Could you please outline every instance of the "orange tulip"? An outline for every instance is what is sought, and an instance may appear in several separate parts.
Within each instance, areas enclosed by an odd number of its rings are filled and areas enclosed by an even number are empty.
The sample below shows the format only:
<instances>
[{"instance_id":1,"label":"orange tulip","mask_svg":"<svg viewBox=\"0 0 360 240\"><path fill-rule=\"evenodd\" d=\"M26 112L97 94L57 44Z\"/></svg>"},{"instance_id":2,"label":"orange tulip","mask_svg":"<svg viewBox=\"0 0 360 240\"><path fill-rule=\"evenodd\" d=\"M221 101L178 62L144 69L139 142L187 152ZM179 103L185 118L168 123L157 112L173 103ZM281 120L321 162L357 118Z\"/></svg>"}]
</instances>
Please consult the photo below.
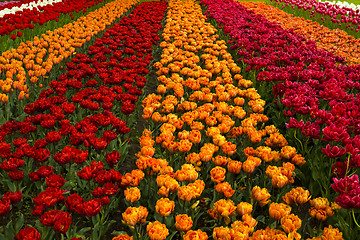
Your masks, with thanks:
<instances>
[{"instance_id":1,"label":"orange tulip","mask_svg":"<svg viewBox=\"0 0 360 240\"><path fill-rule=\"evenodd\" d=\"M222 147L221 148L224 153L225 154L229 156L232 156L236 151L236 144L234 144L230 142L226 142L220 146Z\"/></svg>"},{"instance_id":2,"label":"orange tulip","mask_svg":"<svg viewBox=\"0 0 360 240\"><path fill-rule=\"evenodd\" d=\"M139 200L141 195L140 193L140 189L136 187L130 187L132 188L128 188L124 191L125 199L129 202L134 202Z\"/></svg>"},{"instance_id":3,"label":"orange tulip","mask_svg":"<svg viewBox=\"0 0 360 240\"><path fill-rule=\"evenodd\" d=\"M233 201L228 199L229 200L221 199L220 200L214 203L214 209L220 216L225 217L233 216L235 214L236 208Z\"/></svg>"},{"instance_id":4,"label":"orange tulip","mask_svg":"<svg viewBox=\"0 0 360 240\"><path fill-rule=\"evenodd\" d=\"M294 232L298 230L301 226L302 220L301 222L300 218L293 214L288 214L290 215L286 215L281 218L281 225L285 232L288 233Z\"/></svg>"},{"instance_id":5,"label":"orange tulip","mask_svg":"<svg viewBox=\"0 0 360 240\"><path fill-rule=\"evenodd\" d=\"M122 215L125 222L127 224L131 226L135 226L138 223L145 223L148 213L147 209L144 207L141 206L137 208L135 207L128 207L124 213Z\"/></svg>"},{"instance_id":6,"label":"orange tulip","mask_svg":"<svg viewBox=\"0 0 360 240\"><path fill-rule=\"evenodd\" d=\"M287 145L288 143L284 137L283 136L283 135L277 132L270 134L270 136L265 142L266 145L272 147L283 147Z\"/></svg>"},{"instance_id":7,"label":"orange tulip","mask_svg":"<svg viewBox=\"0 0 360 240\"><path fill-rule=\"evenodd\" d=\"M294 157L296 153L296 149L294 147L288 146L284 146L283 148L282 146L281 153L282 157L287 158L285 159L290 159Z\"/></svg>"},{"instance_id":8,"label":"orange tulip","mask_svg":"<svg viewBox=\"0 0 360 240\"><path fill-rule=\"evenodd\" d=\"M211 180L216 183L220 183L220 182L224 181L225 177L226 169L225 169L221 167L217 166L217 167L212 168L210 172Z\"/></svg>"},{"instance_id":9,"label":"orange tulip","mask_svg":"<svg viewBox=\"0 0 360 240\"><path fill-rule=\"evenodd\" d=\"M267 189L265 188L261 188L257 186L255 186L252 190L252 199L253 199L258 202L259 202L260 206L262 207L268 203L271 201L267 199L271 198L270 197L270 194L269 194Z\"/></svg>"},{"instance_id":10,"label":"orange tulip","mask_svg":"<svg viewBox=\"0 0 360 240\"><path fill-rule=\"evenodd\" d=\"M330 224L329 227L325 227L321 237L324 239L328 239L341 240L343 239L342 234L343 233L339 232L339 229L335 228L333 228Z\"/></svg>"},{"instance_id":11,"label":"orange tulip","mask_svg":"<svg viewBox=\"0 0 360 240\"><path fill-rule=\"evenodd\" d=\"M179 144L178 145L178 150L181 152L188 152L190 151L192 146L192 142L191 142L187 139L183 140L180 140Z\"/></svg>"},{"instance_id":12,"label":"orange tulip","mask_svg":"<svg viewBox=\"0 0 360 240\"><path fill-rule=\"evenodd\" d=\"M285 203L289 205L292 203L301 204L303 204L310 200L311 197L309 191L304 189L300 187L292 189L290 192L289 192L285 194L282 198Z\"/></svg>"},{"instance_id":13,"label":"orange tulip","mask_svg":"<svg viewBox=\"0 0 360 240\"><path fill-rule=\"evenodd\" d=\"M157 213L161 215L166 217L169 216L174 209L175 205L175 202L170 200L167 198L161 198L156 202L155 209Z\"/></svg>"},{"instance_id":14,"label":"orange tulip","mask_svg":"<svg viewBox=\"0 0 360 240\"><path fill-rule=\"evenodd\" d=\"M215 185L215 190L219 193L223 193L225 197L230 197L235 193L235 189L234 191L231 186L228 182L222 182Z\"/></svg>"},{"instance_id":15,"label":"orange tulip","mask_svg":"<svg viewBox=\"0 0 360 240\"><path fill-rule=\"evenodd\" d=\"M215 227L213 230L213 239L216 240L228 239L232 239L230 233L230 229L226 227L222 227L222 226L220 227Z\"/></svg>"},{"instance_id":16,"label":"orange tulip","mask_svg":"<svg viewBox=\"0 0 360 240\"><path fill-rule=\"evenodd\" d=\"M177 215L175 218L175 226L178 231L182 231L185 232L189 231L193 224L192 218L185 214L180 214L182 215Z\"/></svg>"},{"instance_id":17,"label":"orange tulip","mask_svg":"<svg viewBox=\"0 0 360 240\"><path fill-rule=\"evenodd\" d=\"M270 217L271 217L277 220L281 219L284 216L290 214L291 210L291 207L288 205L281 203L271 203L269 207L269 213Z\"/></svg>"},{"instance_id":18,"label":"orange tulip","mask_svg":"<svg viewBox=\"0 0 360 240\"><path fill-rule=\"evenodd\" d=\"M300 154L296 154L292 157L291 162L294 164L298 166L301 166L306 163L305 158Z\"/></svg>"},{"instance_id":19,"label":"orange tulip","mask_svg":"<svg viewBox=\"0 0 360 240\"><path fill-rule=\"evenodd\" d=\"M146 230L148 235L151 240L161 240L166 239L166 238L169 234L169 232L165 224L160 223L159 221L154 221L156 222L150 222L147 226Z\"/></svg>"},{"instance_id":20,"label":"orange tulip","mask_svg":"<svg viewBox=\"0 0 360 240\"><path fill-rule=\"evenodd\" d=\"M204 232L200 230L194 231L192 230L188 230L190 231L187 231L185 235L183 236L183 240L207 240L208 238L207 234Z\"/></svg>"},{"instance_id":21,"label":"orange tulip","mask_svg":"<svg viewBox=\"0 0 360 240\"><path fill-rule=\"evenodd\" d=\"M127 234L122 234L117 236L113 238L111 239L113 240L133 240L133 239L132 235L131 237Z\"/></svg>"},{"instance_id":22,"label":"orange tulip","mask_svg":"<svg viewBox=\"0 0 360 240\"><path fill-rule=\"evenodd\" d=\"M328 199L320 197L309 201L311 202L310 203L311 207L309 210L309 213L311 217L316 219L320 221L325 221L327 218L328 217L333 215L334 214L333 210L330 206Z\"/></svg>"},{"instance_id":23,"label":"orange tulip","mask_svg":"<svg viewBox=\"0 0 360 240\"><path fill-rule=\"evenodd\" d=\"M281 188L285 186L289 181L288 177L287 177L284 175L280 173L281 174L276 174L272 176L271 181L272 179L272 186L275 188Z\"/></svg>"},{"instance_id":24,"label":"orange tulip","mask_svg":"<svg viewBox=\"0 0 360 240\"><path fill-rule=\"evenodd\" d=\"M237 206L237 213L240 215L250 214L253 210L253 205L249 204L251 203L244 202L240 202Z\"/></svg>"},{"instance_id":25,"label":"orange tulip","mask_svg":"<svg viewBox=\"0 0 360 240\"><path fill-rule=\"evenodd\" d=\"M242 167L242 163L239 161L230 160L227 165L227 168L228 172L238 174L240 173Z\"/></svg>"}]
</instances>

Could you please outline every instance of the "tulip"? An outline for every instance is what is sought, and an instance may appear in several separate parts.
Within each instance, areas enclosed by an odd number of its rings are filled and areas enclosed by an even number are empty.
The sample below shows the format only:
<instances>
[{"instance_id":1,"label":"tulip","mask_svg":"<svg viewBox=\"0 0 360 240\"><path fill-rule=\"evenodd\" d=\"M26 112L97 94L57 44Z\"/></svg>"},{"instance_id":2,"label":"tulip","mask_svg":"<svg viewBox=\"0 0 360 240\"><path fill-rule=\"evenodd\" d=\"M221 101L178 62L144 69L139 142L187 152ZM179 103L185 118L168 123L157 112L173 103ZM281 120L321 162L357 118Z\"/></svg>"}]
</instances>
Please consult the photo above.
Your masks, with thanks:
<instances>
[{"instance_id":1,"label":"tulip","mask_svg":"<svg viewBox=\"0 0 360 240\"><path fill-rule=\"evenodd\" d=\"M310 200L311 196L310 197L310 192L307 190L302 189L304 188L299 187L298 188L294 188L289 192L285 194L282 198L285 203L289 205L293 203L299 204L303 204Z\"/></svg>"},{"instance_id":2,"label":"tulip","mask_svg":"<svg viewBox=\"0 0 360 240\"><path fill-rule=\"evenodd\" d=\"M220 227L215 227L213 230L213 239L217 240L224 239L231 239L230 230L230 229L226 227L222 227L222 226Z\"/></svg>"},{"instance_id":3,"label":"tulip","mask_svg":"<svg viewBox=\"0 0 360 240\"><path fill-rule=\"evenodd\" d=\"M240 202L237 206L237 213L240 215L244 215L249 214L253 211L253 207L250 203L244 202Z\"/></svg>"},{"instance_id":4,"label":"tulip","mask_svg":"<svg viewBox=\"0 0 360 240\"><path fill-rule=\"evenodd\" d=\"M182 215L177 215L175 218L175 226L178 231L182 231L185 232L189 231L193 224L192 218L185 214L180 214Z\"/></svg>"},{"instance_id":5,"label":"tulip","mask_svg":"<svg viewBox=\"0 0 360 240\"><path fill-rule=\"evenodd\" d=\"M156 202L156 204L155 209L157 213L165 217L169 216L174 209L175 205L174 201L171 201L167 198L162 198Z\"/></svg>"},{"instance_id":6,"label":"tulip","mask_svg":"<svg viewBox=\"0 0 360 240\"><path fill-rule=\"evenodd\" d=\"M214 209L220 216L225 217L233 216L235 214L236 208L234 205L233 201L231 200L220 199L220 200L214 203Z\"/></svg>"},{"instance_id":7,"label":"tulip","mask_svg":"<svg viewBox=\"0 0 360 240\"><path fill-rule=\"evenodd\" d=\"M191 230L187 231L185 235L183 237L184 240L192 240L192 239L207 240L208 238L208 237L206 233L200 230L194 231L195 230Z\"/></svg>"},{"instance_id":8,"label":"tulip","mask_svg":"<svg viewBox=\"0 0 360 240\"><path fill-rule=\"evenodd\" d=\"M231 197L235 192L236 191L232 189L230 184L227 182L221 182L223 183L219 183L215 186L215 190L220 193L223 193L225 197Z\"/></svg>"},{"instance_id":9,"label":"tulip","mask_svg":"<svg viewBox=\"0 0 360 240\"><path fill-rule=\"evenodd\" d=\"M31 227L24 227L26 228L22 229L17 233L16 238L19 240L39 240L41 239L41 235L40 234L35 228Z\"/></svg>"},{"instance_id":10,"label":"tulip","mask_svg":"<svg viewBox=\"0 0 360 240\"><path fill-rule=\"evenodd\" d=\"M301 226L302 221L297 216L293 214L288 214L290 215L285 215L285 216L281 218L281 225L285 232L289 233L297 231Z\"/></svg>"},{"instance_id":11,"label":"tulip","mask_svg":"<svg viewBox=\"0 0 360 240\"><path fill-rule=\"evenodd\" d=\"M132 235L131 237L127 234L121 234L113 238L111 239L113 240L133 240L133 239Z\"/></svg>"},{"instance_id":12,"label":"tulip","mask_svg":"<svg viewBox=\"0 0 360 240\"><path fill-rule=\"evenodd\" d=\"M132 188L128 188L124 191L125 199L129 202L135 202L139 200L141 196L140 189L136 187L130 187Z\"/></svg>"},{"instance_id":13,"label":"tulip","mask_svg":"<svg viewBox=\"0 0 360 240\"><path fill-rule=\"evenodd\" d=\"M148 213L147 209L144 207L140 206L139 208L132 207L128 207L124 213L122 215L125 222L127 224L131 226L135 226L138 223L145 223Z\"/></svg>"},{"instance_id":14,"label":"tulip","mask_svg":"<svg viewBox=\"0 0 360 240\"><path fill-rule=\"evenodd\" d=\"M160 223L159 221L154 221L156 222L151 222L147 225L146 230L148 235L151 240L161 240L166 239L166 238L169 234L169 232L165 224Z\"/></svg>"},{"instance_id":15,"label":"tulip","mask_svg":"<svg viewBox=\"0 0 360 240\"><path fill-rule=\"evenodd\" d=\"M214 182L219 183L223 181L224 181L225 177L226 169L223 168L218 166L214 168L210 171L211 180Z\"/></svg>"},{"instance_id":16,"label":"tulip","mask_svg":"<svg viewBox=\"0 0 360 240\"><path fill-rule=\"evenodd\" d=\"M269 212L270 216L271 217L277 220L281 219L284 216L290 214L291 210L291 207L288 205L281 203L271 203L269 208Z\"/></svg>"},{"instance_id":17,"label":"tulip","mask_svg":"<svg viewBox=\"0 0 360 240\"><path fill-rule=\"evenodd\" d=\"M261 207L265 206L266 204L270 202L270 200L267 200L270 198L270 194L268 192L266 188L261 188L257 186L255 186L252 190L252 199L253 199L259 203Z\"/></svg>"}]
</instances>

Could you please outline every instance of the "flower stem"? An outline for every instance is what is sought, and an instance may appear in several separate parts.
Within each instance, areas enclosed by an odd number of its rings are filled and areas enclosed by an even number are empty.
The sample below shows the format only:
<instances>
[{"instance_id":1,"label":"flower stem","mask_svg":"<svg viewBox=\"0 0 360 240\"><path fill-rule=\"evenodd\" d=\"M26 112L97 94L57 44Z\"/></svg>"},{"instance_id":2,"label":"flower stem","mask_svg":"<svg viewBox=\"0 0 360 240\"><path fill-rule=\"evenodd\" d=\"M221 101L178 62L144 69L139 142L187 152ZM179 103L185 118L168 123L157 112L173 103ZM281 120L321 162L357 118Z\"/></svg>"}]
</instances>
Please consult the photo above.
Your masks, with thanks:
<instances>
[{"instance_id":1,"label":"flower stem","mask_svg":"<svg viewBox=\"0 0 360 240\"><path fill-rule=\"evenodd\" d=\"M137 225L135 225L134 228L134 239L137 240L138 240L138 232Z\"/></svg>"},{"instance_id":2,"label":"flower stem","mask_svg":"<svg viewBox=\"0 0 360 240\"><path fill-rule=\"evenodd\" d=\"M349 163L351 155L349 154L347 161L346 169L345 176L346 177L349 170Z\"/></svg>"},{"instance_id":3,"label":"flower stem","mask_svg":"<svg viewBox=\"0 0 360 240\"><path fill-rule=\"evenodd\" d=\"M360 229L360 226L357 221L354 213L354 209L352 209L352 216L355 223L358 228Z\"/></svg>"},{"instance_id":4,"label":"flower stem","mask_svg":"<svg viewBox=\"0 0 360 240\"><path fill-rule=\"evenodd\" d=\"M294 137L300 144L302 152L304 152L304 147L302 143L303 142L299 140L296 135L296 129L294 132Z\"/></svg>"}]
</instances>

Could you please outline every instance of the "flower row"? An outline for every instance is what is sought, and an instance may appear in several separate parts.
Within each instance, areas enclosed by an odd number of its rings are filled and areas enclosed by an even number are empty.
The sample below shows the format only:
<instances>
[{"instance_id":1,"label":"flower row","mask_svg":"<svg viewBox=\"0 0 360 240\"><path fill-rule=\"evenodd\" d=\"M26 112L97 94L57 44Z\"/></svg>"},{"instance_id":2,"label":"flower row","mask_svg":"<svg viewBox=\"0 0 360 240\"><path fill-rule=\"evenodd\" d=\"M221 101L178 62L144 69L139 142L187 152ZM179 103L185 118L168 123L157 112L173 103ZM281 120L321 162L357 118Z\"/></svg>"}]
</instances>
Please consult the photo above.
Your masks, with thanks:
<instances>
[{"instance_id":1,"label":"flower row","mask_svg":"<svg viewBox=\"0 0 360 240\"><path fill-rule=\"evenodd\" d=\"M25 0L23 1L11 1L1 2L0 5L1 3L0 8L0 10L3 10L7 8L9 9L13 7L19 7L23 4L26 4L37 1L35 0Z\"/></svg>"},{"instance_id":2,"label":"flower row","mask_svg":"<svg viewBox=\"0 0 360 240\"><path fill-rule=\"evenodd\" d=\"M318 195L320 191L330 198L331 169L337 177L344 177L352 171L357 173L359 165L359 113L358 109L359 103L358 94L359 84L358 80L359 66L337 66L339 58L316 48L315 42L307 40L290 30L284 30L278 24L272 23L260 15L256 15L239 4L233 1L215 2L211 1L203 1L207 7L209 16L215 18L226 34L231 35L231 48L237 51L240 57L237 61L242 61L248 66L246 71L251 71L259 86L268 93L268 99L272 101L278 97L283 105L275 100L275 107L279 109L285 109L283 113L272 111L275 116L274 121L281 125L287 122L286 127L298 129L298 131L289 129L289 135L294 136L293 143L298 142L298 146L305 155L310 159L306 172L312 177L302 178L303 184L308 184ZM343 206L356 208L356 191L340 199ZM269 93L271 85L274 93ZM252 38L252 42L246 41ZM314 189L314 183L318 186Z\"/></svg>"},{"instance_id":3,"label":"flower row","mask_svg":"<svg viewBox=\"0 0 360 240\"><path fill-rule=\"evenodd\" d=\"M11 34L11 39L14 40L18 37L22 36L21 31L28 28L32 29L36 26L33 24L39 24L40 26L47 22L52 20L59 21L60 15L65 15L69 13L72 19L74 19L72 16L72 12L77 12L82 11L83 14L91 7L104 1L101 0L86 1L64 0L51 3L44 6L38 6L31 9L25 9L22 11L18 11L14 13L7 13L2 17L0 17L0 36L9 35Z\"/></svg>"},{"instance_id":4,"label":"flower row","mask_svg":"<svg viewBox=\"0 0 360 240\"><path fill-rule=\"evenodd\" d=\"M0 155L2 159L0 167L9 178L1 179L3 185L7 182L9 188L0 203L6 207L0 215L7 214L21 199L22 194L32 198L34 204L32 214L38 216L43 230L50 226L51 231L40 231L44 239L60 238L59 233L71 236L77 235L76 229L69 227L74 217L93 218L92 239L98 239L104 235L110 224L95 221L101 212L103 220L109 217L113 210L119 208L119 187L124 186L120 163L126 154L127 139L123 136L131 130L120 116L120 113L130 115L134 110L136 102L146 82L145 76L148 72L147 67L152 59L152 47L159 39L157 33L161 27L161 23L167 2L148 2L138 5L129 17L124 16L119 23L110 28L90 47L87 54L77 54L67 66L67 72L51 82L48 89L42 91L37 101L26 106L24 110L28 116L23 122L10 121L0 127ZM25 228L16 235L18 240L23 239L24 232L39 233L33 228ZM18 192L22 185L26 185L26 190ZM35 234L36 240L40 239L40 234Z\"/></svg>"},{"instance_id":5,"label":"flower row","mask_svg":"<svg viewBox=\"0 0 360 240\"><path fill-rule=\"evenodd\" d=\"M0 85L2 92L0 96L1 101L5 103L9 100L9 95L13 97L8 104L14 104L17 100L21 100L25 97L27 98L31 93L28 84L33 83L37 83L39 77L44 76L52 69L53 65L58 63L75 53L75 49L81 46L99 32L103 30L118 18L132 6L137 1L133 0L128 0L124 1L115 1L107 4L103 7L80 18L76 22L70 23L53 31L48 31L40 37L35 37L33 41L29 41L20 44L18 48L3 52L0 58L0 70L4 79L0 81Z\"/></svg>"},{"instance_id":6,"label":"flower row","mask_svg":"<svg viewBox=\"0 0 360 240\"><path fill-rule=\"evenodd\" d=\"M228 51L224 40L220 40L213 26L205 22L205 18L199 5L192 1L180 1L174 0L169 2L169 8L160 46L163 52L160 61L154 64L157 69L158 80L157 93L148 95L143 101L143 118L148 120L150 128L145 130L139 140L141 148L137 155L136 165L143 174L140 179L135 181L131 174L124 175L130 185L124 192L128 207L122 215L124 220L131 228L134 238L145 238L145 233L151 239L165 239L169 236L178 239L208 239L209 234L215 239L256 239L262 235L267 235L271 239L286 237L300 239L301 235L298 231L302 225L302 220L291 210L310 201L309 216L322 221L335 213L326 198L311 199L309 191L300 188L293 188L295 165L305 165L305 160L287 141L273 125L267 126L268 117L262 114L265 104L255 89L251 88L252 82L241 77L239 68ZM330 226L323 232L325 238L334 235L334 239L341 239L341 233ZM112 239L134 239L128 235L120 235ZM278 203L278 199L283 199L283 203ZM264 224L258 224L261 218Z\"/></svg>"},{"instance_id":7,"label":"flower row","mask_svg":"<svg viewBox=\"0 0 360 240\"><path fill-rule=\"evenodd\" d=\"M250 10L257 14L260 14L270 21L280 24L283 29L292 30L296 33L305 37L306 39L316 41L317 48L325 50L334 54L345 58L347 64L352 64L356 65L360 63L360 41L349 35L344 31L338 29L332 30L315 22L300 17L296 17L263 2L242 2L241 4Z\"/></svg>"},{"instance_id":8,"label":"flower row","mask_svg":"<svg viewBox=\"0 0 360 240\"><path fill-rule=\"evenodd\" d=\"M239 4L232 1L227 2L226 8L231 9L236 14L241 13L241 18L234 21L228 21L229 15L222 7L210 1L205 1L209 7L210 15L216 19L224 28L224 32L229 34L234 39L229 42L233 43L232 49L237 49L237 53L241 56L239 60L243 60L248 66L246 71L258 71L256 81L279 82L273 88L273 96L269 98L272 100L279 96L282 104L286 107L284 114L288 117L293 117L287 126L291 128L299 128L304 135L314 139L321 139L323 148L327 142L332 142L336 146L330 145L324 151L328 157L335 158L341 161L346 161L345 153L349 154L350 167L359 166L359 155L355 149L359 148L359 132L358 99L356 93L360 88L358 79L359 71L359 66L336 66L340 58L317 48L314 41L305 41L304 37L295 34L291 31L285 30L278 25L270 22L262 16L254 14ZM340 145L346 146L346 151L341 151ZM255 40L249 43L248 39Z\"/></svg>"},{"instance_id":9,"label":"flower row","mask_svg":"<svg viewBox=\"0 0 360 240\"><path fill-rule=\"evenodd\" d=\"M4 15L9 14L13 14L19 11L22 11L26 9L32 10L33 8L37 8L43 6L47 6L45 5L52 4L57 2L61 2L63 0L42 0L38 1L32 1L28 3L23 3L19 6L15 6L11 7L9 6L1 10L0 11L0 18L4 17Z\"/></svg>"}]
</instances>

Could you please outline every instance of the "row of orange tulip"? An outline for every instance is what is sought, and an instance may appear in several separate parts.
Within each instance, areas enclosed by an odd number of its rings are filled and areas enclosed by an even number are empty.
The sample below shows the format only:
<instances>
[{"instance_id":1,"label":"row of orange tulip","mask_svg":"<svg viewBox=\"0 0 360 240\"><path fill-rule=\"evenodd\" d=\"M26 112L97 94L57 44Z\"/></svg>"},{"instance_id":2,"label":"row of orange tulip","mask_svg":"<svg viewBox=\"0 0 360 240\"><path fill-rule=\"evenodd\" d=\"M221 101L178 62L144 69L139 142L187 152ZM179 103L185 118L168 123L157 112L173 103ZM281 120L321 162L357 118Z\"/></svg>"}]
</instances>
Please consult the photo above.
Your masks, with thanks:
<instances>
[{"instance_id":1,"label":"row of orange tulip","mask_svg":"<svg viewBox=\"0 0 360 240\"><path fill-rule=\"evenodd\" d=\"M45 76L52 69L53 65L59 63L70 56L75 53L75 49L81 47L85 42L90 40L95 35L111 24L139 0L117 0L107 4L103 7L80 18L76 21L63 26L53 31L49 31L39 37L35 37L33 41L27 41L23 43L16 49L12 49L2 53L0 57L0 75L3 79L0 80L0 85L2 93L0 91L0 100L7 103L9 92L17 91L19 101L25 97L29 97L28 81L35 84L41 76Z\"/></svg>"},{"instance_id":2,"label":"row of orange tulip","mask_svg":"<svg viewBox=\"0 0 360 240\"><path fill-rule=\"evenodd\" d=\"M291 212L291 206L296 207L310 201L309 216L322 221L335 213L326 198L316 198L312 200L309 192L300 187L292 188L295 166L305 164L305 160L286 140L273 125L267 126L268 117L262 114L265 103L255 89L251 87L252 82L242 78L241 71L227 51L226 41L220 40L213 26L205 22L205 18L199 5L192 1L171 0L169 4L166 23L162 36L164 40L160 45L163 51L160 61L153 65L157 68L158 81L157 94L150 94L143 101L143 118L156 126L152 129L144 131L140 141L141 150L137 155L137 170L125 175L123 183L131 186L124 193L130 207L123 213L124 222L137 231L134 237L138 240L149 214L149 209L155 209L156 214L164 219L151 222L146 226L147 236L151 239L166 239L172 231L178 231L182 239L208 239L208 233L199 229L195 219L200 210L206 208L208 219L213 218L218 224L210 229L213 239L289 239L300 239L301 235L297 231L301 226L302 220ZM257 210L263 212L268 205L269 217L281 224L282 230L274 228L256 229L258 222L253 216L258 214ZM147 191L149 185L157 185L154 205L147 199L142 199L141 195ZM330 226L323 233L324 237L332 236L336 239L342 239L342 233ZM275 191L283 188L290 190L282 198L284 203L277 203ZM112 240L134 239L127 235L119 235ZM141 188L141 181L147 181L147 188ZM198 206L201 202L212 202L208 205ZM256 180L260 173L262 181ZM171 219L175 219L175 224L171 225ZM179 204L189 208L180 208ZM249 195L243 193L247 191Z\"/></svg>"},{"instance_id":3,"label":"row of orange tulip","mask_svg":"<svg viewBox=\"0 0 360 240\"><path fill-rule=\"evenodd\" d=\"M244 2L239 3L257 14L260 14L270 21L280 24L283 29L292 29L296 33L301 35L310 40L316 41L317 47L333 53L334 54L345 58L347 63L356 65L360 63L360 40L355 38L344 31L339 29L330 29L314 21L308 20L301 17L297 17L287 13L275 7L268 5L264 2Z\"/></svg>"}]
</instances>

